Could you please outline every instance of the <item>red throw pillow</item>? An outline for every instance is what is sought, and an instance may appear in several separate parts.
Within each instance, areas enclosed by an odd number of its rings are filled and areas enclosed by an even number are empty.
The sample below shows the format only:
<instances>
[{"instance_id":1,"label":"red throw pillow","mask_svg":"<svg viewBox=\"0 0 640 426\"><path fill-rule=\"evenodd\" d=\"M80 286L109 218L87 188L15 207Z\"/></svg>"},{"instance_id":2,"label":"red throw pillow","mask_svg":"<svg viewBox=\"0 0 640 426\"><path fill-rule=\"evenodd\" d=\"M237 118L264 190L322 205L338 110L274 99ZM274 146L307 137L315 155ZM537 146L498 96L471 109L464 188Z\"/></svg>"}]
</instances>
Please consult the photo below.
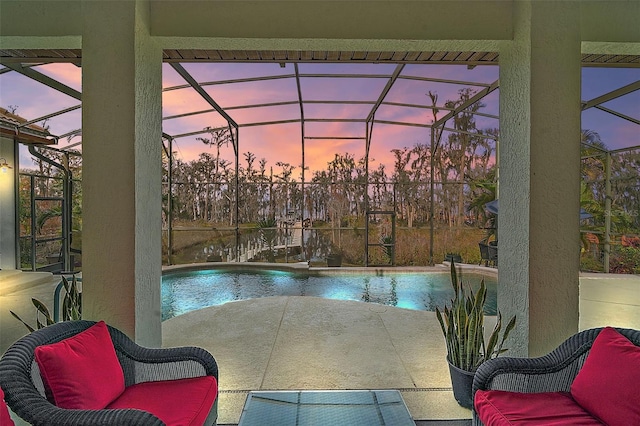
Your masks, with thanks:
<instances>
[{"instance_id":1,"label":"red throw pillow","mask_svg":"<svg viewBox=\"0 0 640 426\"><path fill-rule=\"evenodd\" d=\"M610 426L627 426L631 424L640 424L640 347L636 346L624 336L611 327L606 327L599 334L595 340L582 368L579 372L571 386L571 393L576 402L599 419Z\"/></svg>"},{"instance_id":2,"label":"red throw pillow","mask_svg":"<svg viewBox=\"0 0 640 426\"><path fill-rule=\"evenodd\" d=\"M39 366L42 377L51 392L54 404L60 408L73 409L103 409L124 391L124 374L115 352L114 346L105 323L101 321L86 330L74 336L56 343L37 347L35 351L35 359Z\"/></svg>"},{"instance_id":3,"label":"red throw pillow","mask_svg":"<svg viewBox=\"0 0 640 426\"><path fill-rule=\"evenodd\" d=\"M4 394L1 388L0 389L0 425L3 426L13 426L14 424L13 420L11 418L7 407L5 402L4 401Z\"/></svg>"}]
</instances>

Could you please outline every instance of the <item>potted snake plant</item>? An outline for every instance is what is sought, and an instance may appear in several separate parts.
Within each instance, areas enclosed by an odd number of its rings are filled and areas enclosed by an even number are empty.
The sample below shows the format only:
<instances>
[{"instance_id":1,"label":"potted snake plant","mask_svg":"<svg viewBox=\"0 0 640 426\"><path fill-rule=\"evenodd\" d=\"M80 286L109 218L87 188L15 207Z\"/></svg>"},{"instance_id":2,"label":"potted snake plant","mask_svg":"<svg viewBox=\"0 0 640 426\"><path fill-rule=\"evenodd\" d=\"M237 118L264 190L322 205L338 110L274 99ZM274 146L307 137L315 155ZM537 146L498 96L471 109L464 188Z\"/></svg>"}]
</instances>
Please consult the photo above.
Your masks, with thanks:
<instances>
[{"instance_id":1,"label":"potted snake plant","mask_svg":"<svg viewBox=\"0 0 640 426\"><path fill-rule=\"evenodd\" d=\"M53 324L57 321L61 321L80 320L82 315L82 299L81 284L79 284L74 274L70 283L65 276L61 276L61 284L65 291L61 307L59 312L54 312L53 317L46 305L38 299L32 298L32 303L36 309L36 325L34 327L26 322L18 315L14 312L10 310L10 314L19 321L24 324L27 329L31 332L48 326Z\"/></svg>"},{"instance_id":2,"label":"potted snake plant","mask_svg":"<svg viewBox=\"0 0 640 426\"><path fill-rule=\"evenodd\" d=\"M496 324L488 340L485 343L484 320L484 306L486 299L486 286L483 279L477 292L470 287L458 280L455 264L451 261L451 281L454 291L454 297L451 301L451 305L443 307L442 311L436 307L436 315L441 327L446 342L447 356L452 383L454 396L460 405L467 408L472 408L472 391L473 377L476 370L484 361L496 357L507 350L502 346L515 325L516 319L514 315L506 325L501 336L499 335L503 325L501 313L498 311Z\"/></svg>"}]
</instances>

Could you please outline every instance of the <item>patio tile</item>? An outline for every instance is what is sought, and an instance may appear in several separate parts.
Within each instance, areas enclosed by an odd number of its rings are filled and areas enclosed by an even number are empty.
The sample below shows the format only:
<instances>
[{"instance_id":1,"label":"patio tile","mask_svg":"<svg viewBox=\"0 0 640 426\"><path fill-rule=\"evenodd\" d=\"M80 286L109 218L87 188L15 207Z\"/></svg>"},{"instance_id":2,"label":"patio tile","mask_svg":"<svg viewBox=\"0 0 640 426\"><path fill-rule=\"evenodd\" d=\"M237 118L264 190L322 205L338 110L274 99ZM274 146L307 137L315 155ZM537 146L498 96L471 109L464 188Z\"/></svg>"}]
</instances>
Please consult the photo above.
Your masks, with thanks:
<instances>
[{"instance_id":1,"label":"patio tile","mask_svg":"<svg viewBox=\"0 0 640 426\"><path fill-rule=\"evenodd\" d=\"M339 301L308 297L291 297L281 325L276 343L262 389L366 389L404 387L412 387L413 383L393 345L391 338L379 314L370 310L370 306L359 302Z\"/></svg>"},{"instance_id":2,"label":"patio tile","mask_svg":"<svg viewBox=\"0 0 640 426\"><path fill-rule=\"evenodd\" d=\"M214 354L221 372L220 381L221 389L232 390L259 389L266 370L282 316L287 302L287 298L263 298L229 303L216 307L201 309L167 320L163 322L163 347L182 346L199 346Z\"/></svg>"}]
</instances>

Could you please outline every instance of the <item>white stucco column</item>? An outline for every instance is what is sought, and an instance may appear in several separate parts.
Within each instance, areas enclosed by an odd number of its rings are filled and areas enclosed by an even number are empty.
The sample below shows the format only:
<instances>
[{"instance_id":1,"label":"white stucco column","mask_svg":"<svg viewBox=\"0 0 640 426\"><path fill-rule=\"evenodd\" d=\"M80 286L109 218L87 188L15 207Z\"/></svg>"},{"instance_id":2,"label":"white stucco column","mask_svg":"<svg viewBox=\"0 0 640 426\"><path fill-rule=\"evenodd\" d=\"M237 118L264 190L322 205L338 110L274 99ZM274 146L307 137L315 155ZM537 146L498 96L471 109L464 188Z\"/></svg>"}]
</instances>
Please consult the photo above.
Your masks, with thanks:
<instances>
[{"instance_id":1,"label":"white stucco column","mask_svg":"<svg viewBox=\"0 0 640 426\"><path fill-rule=\"evenodd\" d=\"M500 151L499 278L498 305L505 318L517 314L517 326L509 345L510 356L537 356L545 354L578 329L579 281L579 220L580 96L581 86L579 2L514 1L514 41L501 43L500 52L500 88L501 144Z\"/></svg>"},{"instance_id":2,"label":"white stucco column","mask_svg":"<svg viewBox=\"0 0 640 426\"><path fill-rule=\"evenodd\" d=\"M12 139L4 137L0 137L0 158L4 159L12 169L7 169L5 173L0 171L0 269L16 269L16 216L15 205L16 201L15 194L15 174L17 167L14 161L15 155L15 143Z\"/></svg>"},{"instance_id":3,"label":"white stucco column","mask_svg":"<svg viewBox=\"0 0 640 426\"><path fill-rule=\"evenodd\" d=\"M160 284L161 274L161 78L162 51L149 35L148 23L149 5L147 1L125 2L82 2L83 36L82 43L83 99L83 318L102 319L120 329L144 346L161 346Z\"/></svg>"}]
</instances>

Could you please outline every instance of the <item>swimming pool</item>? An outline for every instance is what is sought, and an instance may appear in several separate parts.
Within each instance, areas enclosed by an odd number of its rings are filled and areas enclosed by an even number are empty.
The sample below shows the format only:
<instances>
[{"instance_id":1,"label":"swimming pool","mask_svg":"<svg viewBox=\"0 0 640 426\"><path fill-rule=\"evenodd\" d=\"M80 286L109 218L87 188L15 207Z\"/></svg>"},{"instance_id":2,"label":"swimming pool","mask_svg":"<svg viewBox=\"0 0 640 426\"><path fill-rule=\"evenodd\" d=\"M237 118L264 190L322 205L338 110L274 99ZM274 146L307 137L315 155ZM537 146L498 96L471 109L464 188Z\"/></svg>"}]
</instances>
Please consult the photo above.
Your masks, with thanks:
<instances>
[{"instance_id":1,"label":"swimming pool","mask_svg":"<svg viewBox=\"0 0 640 426\"><path fill-rule=\"evenodd\" d=\"M162 319L165 320L194 310L240 300L273 296L312 296L340 300L360 301L416 310L435 311L436 306L441 307L454 296L448 272L382 272L378 270L322 275L317 275L305 272L253 269L234 269L189 269L185 271L165 272L162 279ZM487 300L484 312L488 315L496 315L496 277L484 277L487 288ZM463 273L463 282L477 287L484 276L472 273Z\"/></svg>"}]
</instances>

